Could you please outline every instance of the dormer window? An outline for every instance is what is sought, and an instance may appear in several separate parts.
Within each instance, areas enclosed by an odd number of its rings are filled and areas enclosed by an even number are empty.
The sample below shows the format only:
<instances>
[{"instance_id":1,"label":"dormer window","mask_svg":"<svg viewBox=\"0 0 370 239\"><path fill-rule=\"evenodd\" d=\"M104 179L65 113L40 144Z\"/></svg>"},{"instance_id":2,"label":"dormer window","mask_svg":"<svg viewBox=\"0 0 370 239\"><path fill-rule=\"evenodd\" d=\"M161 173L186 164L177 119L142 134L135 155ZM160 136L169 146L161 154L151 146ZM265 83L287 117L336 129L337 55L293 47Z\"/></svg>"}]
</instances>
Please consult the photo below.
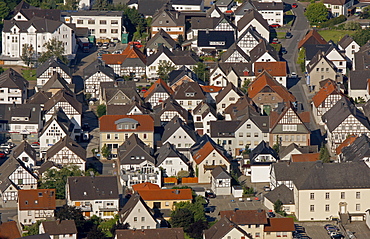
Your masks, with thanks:
<instances>
[{"instance_id":1,"label":"dormer window","mask_svg":"<svg viewBox=\"0 0 370 239\"><path fill-rule=\"evenodd\" d=\"M115 122L116 126L117 124L117 129L122 130L134 130L138 128L139 122L131 118L123 118L116 121Z\"/></svg>"},{"instance_id":2,"label":"dormer window","mask_svg":"<svg viewBox=\"0 0 370 239\"><path fill-rule=\"evenodd\" d=\"M193 92L186 92L185 95L187 97L194 97L195 95L195 93Z\"/></svg>"}]
</instances>

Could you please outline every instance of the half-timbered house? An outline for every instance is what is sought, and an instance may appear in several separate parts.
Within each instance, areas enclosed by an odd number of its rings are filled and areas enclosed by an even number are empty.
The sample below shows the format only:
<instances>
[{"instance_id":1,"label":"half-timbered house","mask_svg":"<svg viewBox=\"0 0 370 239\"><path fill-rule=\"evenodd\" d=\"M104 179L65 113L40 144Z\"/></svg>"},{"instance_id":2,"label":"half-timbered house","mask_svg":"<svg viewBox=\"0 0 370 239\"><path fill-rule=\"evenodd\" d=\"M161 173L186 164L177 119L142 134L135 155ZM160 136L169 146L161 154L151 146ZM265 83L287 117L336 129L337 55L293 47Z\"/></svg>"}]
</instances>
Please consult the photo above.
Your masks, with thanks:
<instances>
[{"instance_id":1,"label":"half-timbered house","mask_svg":"<svg viewBox=\"0 0 370 239\"><path fill-rule=\"evenodd\" d=\"M70 68L58 58L53 56L42 64L36 69L37 85L38 87L42 87L50 78L54 73L55 72L59 73L61 77L65 79L70 85L72 82L72 72Z\"/></svg>"},{"instance_id":2,"label":"half-timbered house","mask_svg":"<svg viewBox=\"0 0 370 239\"><path fill-rule=\"evenodd\" d=\"M33 189L29 190L20 190L18 200L18 222L23 225L31 225L35 223L39 220L43 220L50 219L54 217L54 211L56 207L55 189Z\"/></svg>"},{"instance_id":3,"label":"half-timbered house","mask_svg":"<svg viewBox=\"0 0 370 239\"><path fill-rule=\"evenodd\" d=\"M228 63L218 62L215 66L210 72L210 80L209 84L212 86L221 87L226 87L229 82L233 83L236 86L241 87L246 80L252 81L255 77L253 71L252 63L245 63L241 62L237 63Z\"/></svg>"},{"instance_id":4,"label":"half-timbered house","mask_svg":"<svg viewBox=\"0 0 370 239\"><path fill-rule=\"evenodd\" d=\"M86 150L68 136L66 136L60 140L46 151L45 158L46 161L51 161L57 164L65 167L68 166L77 166L81 171L85 171L86 157Z\"/></svg>"},{"instance_id":5,"label":"half-timbered house","mask_svg":"<svg viewBox=\"0 0 370 239\"><path fill-rule=\"evenodd\" d=\"M39 92L46 92L51 93L51 96L55 94L59 91L61 90L65 90L72 93L74 92L74 84L68 84L68 82L62 78L58 72L53 72L53 74L45 84L40 88Z\"/></svg>"},{"instance_id":6,"label":"half-timbered house","mask_svg":"<svg viewBox=\"0 0 370 239\"><path fill-rule=\"evenodd\" d=\"M178 43L174 40L172 38L168 33L161 28L147 43L146 45L147 53L148 56L156 52L159 46L162 45L166 46L168 49L173 50L175 49Z\"/></svg>"},{"instance_id":7,"label":"half-timbered house","mask_svg":"<svg viewBox=\"0 0 370 239\"><path fill-rule=\"evenodd\" d=\"M162 103L166 100L173 94L173 90L169 87L165 81L161 79L158 79L144 94L145 102L150 103L151 107L153 108L158 105Z\"/></svg>"},{"instance_id":8,"label":"half-timbered house","mask_svg":"<svg viewBox=\"0 0 370 239\"><path fill-rule=\"evenodd\" d=\"M100 104L111 105L124 105L131 104L133 101L138 102L142 105L143 101L137 92L135 82L131 81L117 81L115 82L102 82L100 85L100 89L99 100Z\"/></svg>"},{"instance_id":9,"label":"half-timbered house","mask_svg":"<svg viewBox=\"0 0 370 239\"><path fill-rule=\"evenodd\" d=\"M185 66L184 66L176 70L174 70L169 73L167 82L168 82L169 87L174 91L175 91L177 87L186 82L196 82L201 85L205 85L205 83L199 79L197 75L191 70Z\"/></svg>"},{"instance_id":10,"label":"half-timbered house","mask_svg":"<svg viewBox=\"0 0 370 239\"><path fill-rule=\"evenodd\" d=\"M270 38L270 32L268 23L258 11L253 9L252 9L245 11L243 16L237 21L236 22L238 34L239 35L243 34L250 26L253 26L255 29L264 39L268 41Z\"/></svg>"},{"instance_id":11,"label":"half-timbered house","mask_svg":"<svg viewBox=\"0 0 370 239\"><path fill-rule=\"evenodd\" d=\"M206 134L210 134L210 122L212 121L216 121L217 119L217 115L216 111L213 106L205 102L201 102L193 111L193 116L195 131L200 135Z\"/></svg>"},{"instance_id":12,"label":"half-timbered house","mask_svg":"<svg viewBox=\"0 0 370 239\"><path fill-rule=\"evenodd\" d=\"M36 150L33 148L31 146L28 142L24 140L12 150L12 156L20 161L22 161L26 167L27 167L32 170L34 166L36 166L37 157L36 154Z\"/></svg>"},{"instance_id":13,"label":"half-timbered house","mask_svg":"<svg viewBox=\"0 0 370 239\"><path fill-rule=\"evenodd\" d=\"M162 124L166 124L167 123L173 119L173 117L178 116L184 121L188 123L192 122L192 118L191 114L178 103L170 97L166 100L160 104L154 107L153 110L154 114L159 118Z\"/></svg>"},{"instance_id":14,"label":"half-timbered house","mask_svg":"<svg viewBox=\"0 0 370 239\"><path fill-rule=\"evenodd\" d=\"M115 80L116 76L114 70L103 62L98 59L99 60L97 60L93 62L83 69L83 74L85 90L85 93L91 95L91 98L98 98L100 89L100 83L103 82L112 82Z\"/></svg>"},{"instance_id":15,"label":"half-timbered house","mask_svg":"<svg viewBox=\"0 0 370 239\"><path fill-rule=\"evenodd\" d=\"M228 63L239 63L241 62L246 63L250 62L250 57L235 43L229 47L226 52L223 53L221 57L221 62Z\"/></svg>"},{"instance_id":16,"label":"half-timbered house","mask_svg":"<svg viewBox=\"0 0 370 239\"><path fill-rule=\"evenodd\" d=\"M176 88L176 92L173 95L173 99L175 99L180 105L191 113L192 113L194 108L195 108L202 102L206 100L206 97L203 92L201 87L200 86L197 82L185 82Z\"/></svg>"},{"instance_id":17,"label":"half-timbered house","mask_svg":"<svg viewBox=\"0 0 370 239\"><path fill-rule=\"evenodd\" d=\"M241 49L247 54L259 44L259 42L263 40L263 38L256 30L253 26L249 26L238 38L236 41L236 45Z\"/></svg>"},{"instance_id":18,"label":"half-timbered house","mask_svg":"<svg viewBox=\"0 0 370 239\"><path fill-rule=\"evenodd\" d=\"M243 96L244 94L240 89L236 87L233 83L229 82L225 88L221 91L219 93L216 97L216 105L217 113L222 114L224 114L224 111L228 106L237 102L239 98Z\"/></svg>"}]
</instances>

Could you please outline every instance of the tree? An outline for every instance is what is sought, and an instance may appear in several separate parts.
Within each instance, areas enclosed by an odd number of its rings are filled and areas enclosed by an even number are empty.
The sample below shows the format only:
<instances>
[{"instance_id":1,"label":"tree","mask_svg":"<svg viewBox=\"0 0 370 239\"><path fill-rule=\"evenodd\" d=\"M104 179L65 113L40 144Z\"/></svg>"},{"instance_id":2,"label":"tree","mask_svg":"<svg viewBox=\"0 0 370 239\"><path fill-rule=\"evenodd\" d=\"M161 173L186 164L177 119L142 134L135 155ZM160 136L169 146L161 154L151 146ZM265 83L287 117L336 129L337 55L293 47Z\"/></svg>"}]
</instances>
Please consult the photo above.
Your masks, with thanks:
<instances>
[{"instance_id":1,"label":"tree","mask_svg":"<svg viewBox=\"0 0 370 239\"><path fill-rule=\"evenodd\" d=\"M39 227L41 223L42 222L45 220L37 220L39 221L35 221L37 222L29 226L26 226L24 229L24 231L27 231L27 233L24 233L23 236L25 236L38 235L39 233Z\"/></svg>"},{"instance_id":2,"label":"tree","mask_svg":"<svg viewBox=\"0 0 370 239\"><path fill-rule=\"evenodd\" d=\"M370 39L370 29L366 28L367 29L363 29L356 31L354 35L353 34L353 39L361 46L365 45Z\"/></svg>"},{"instance_id":3,"label":"tree","mask_svg":"<svg viewBox=\"0 0 370 239\"><path fill-rule=\"evenodd\" d=\"M328 150L325 144L323 144L320 149L319 160L320 160L324 163L330 163L330 155Z\"/></svg>"},{"instance_id":4,"label":"tree","mask_svg":"<svg viewBox=\"0 0 370 239\"><path fill-rule=\"evenodd\" d=\"M77 167L79 166L71 165L73 166L68 166L63 168L59 170L53 169L49 169L45 172L45 176L41 177L38 182L39 186L38 188L45 189L56 189L56 199L65 199L65 186L67 181L67 177L72 176L83 176L83 175L82 171Z\"/></svg>"},{"instance_id":5,"label":"tree","mask_svg":"<svg viewBox=\"0 0 370 239\"><path fill-rule=\"evenodd\" d=\"M202 238L203 231L207 229L208 229L208 225L207 221L198 220L192 224L191 225L189 229L188 234L191 238L199 239Z\"/></svg>"},{"instance_id":6,"label":"tree","mask_svg":"<svg viewBox=\"0 0 370 239\"><path fill-rule=\"evenodd\" d=\"M77 208L73 206L63 205L63 207L57 210L56 209L55 216L56 218L62 220L74 220L76 225L76 227L79 232L83 231L84 227L84 226L86 222L82 213L81 209Z\"/></svg>"},{"instance_id":7,"label":"tree","mask_svg":"<svg viewBox=\"0 0 370 239\"><path fill-rule=\"evenodd\" d=\"M276 142L273 146L272 149L276 151L278 153L279 153L280 147L279 137L277 134L276 138Z\"/></svg>"},{"instance_id":8,"label":"tree","mask_svg":"<svg viewBox=\"0 0 370 239\"><path fill-rule=\"evenodd\" d=\"M109 158L110 154L111 154L111 150L108 148L106 144L104 144L104 145L101 149L101 153L104 158Z\"/></svg>"},{"instance_id":9,"label":"tree","mask_svg":"<svg viewBox=\"0 0 370 239\"><path fill-rule=\"evenodd\" d=\"M177 40L179 47L182 48L182 44L184 43L184 38L182 34L179 34Z\"/></svg>"},{"instance_id":10,"label":"tree","mask_svg":"<svg viewBox=\"0 0 370 239\"><path fill-rule=\"evenodd\" d=\"M25 64L29 67L32 62L32 58L33 58L35 52L33 46L28 44L24 44L22 48L22 53L21 58Z\"/></svg>"},{"instance_id":11,"label":"tree","mask_svg":"<svg viewBox=\"0 0 370 239\"><path fill-rule=\"evenodd\" d=\"M193 213L187 208L176 208L176 210L171 213L171 217L170 222L171 226L175 228L178 227L183 227L184 229L184 231L188 231L189 228L192 223L194 223Z\"/></svg>"},{"instance_id":12,"label":"tree","mask_svg":"<svg viewBox=\"0 0 370 239\"><path fill-rule=\"evenodd\" d=\"M209 71L206 66L203 62L198 62L196 68L195 66L193 70L194 72L200 80L207 81L209 81Z\"/></svg>"},{"instance_id":13,"label":"tree","mask_svg":"<svg viewBox=\"0 0 370 239\"><path fill-rule=\"evenodd\" d=\"M97 114L99 118L104 115L106 115L106 105L102 104L100 105L98 105L97 110Z\"/></svg>"},{"instance_id":14,"label":"tree","mask_svg":"<svg viewBox=\"0 0 370 239\"><path fill-rule=\"evenodd\" d=\"M103 10L107 10L108 8L108 1L106 0L96 0L92 8L94 10L99 10L99 11Z\"/></svg>"},{"instance_id":15,"label":"tree","mask_svg":"<svg viewBox=\"0 0 370 239\"><path fill-rule=\"evenodd\" d=\"M117 213L114 218L109 220L106 220L100 223L98 227L100 229L104 232L106 237L112 238L113 237L113 233L112 232L115 228L115 226L119 220L119 216Z\"/></svg>"},{"instance_id":16,"label":"tree","mask_svg":"<svg viewBox=\"0 0 370 239\"><path fill-rule=\"evenodd\" d=\"M281 213L282 211L282 205L283 205L281 200L277 199L279 200L275 201L274 206L274 211L277 213Z\"/></svg>"},{"instance_id":17,"label":"tree","mask_svg":"<svg viewBox=\"0 0 370 239\"><path fill-rule=\"evenodd\" d=\"M61 7L64 8L61 10L76 10L78 9L80 0L65 0L65 5Z\"/></svg>"},{"instance_id":18,"label":"tree","mask_svg":"<svg viewBox=\"0 0 370 239\"><path fill-rule=\"evenodd\" d=\"M1 18L0 20L1 22L9 15L10 11L10 10L8 6L5 2L1 1L0 2L0 18Z\"/></svg>"},{"instance_id":19,"label":"tree","mask_svg":"<svg viewBox=\"0 0 370 239\"><path fill-rule=\"evenodd\" d=\"M313 3L308 5L306 9L305 15L308 19L312 25L318 24L324 22L328 20L328 10L326 6L321 2L317 2L319 3Z\"/></svg>"},{"instance_id":20,"label":"tree","mask_svg":"<svg viewBox=\"0 0 370 239\"><path fill-rule=\"evenodd\" d=\"M162 61L161 63L160 61L158 68L157 73L159 76L159 78L164 80L167 81L169 77L169 73L174 70L176 69L174 65L171 62L167 61Z\"/></svg>"},{"instance_id":21,"label":"tree","mask_svg":"<svg viewBox=\"0 0 370 239\"><path fill-rule=\"evenodd\" d=\"M251 82L251 80L250 79L246 79L246 81L245 79L241 88L241 90L245 93L249 92L248 91L249 86Z\"/></svg>"},{"instance_id":22,"label":"tree","mask_svg":"<svg viewBox=\"0 0 370 239\"><path fill-rule=\"evenodd\" d=\"M91 229L87 234L87 239L103 239L107 238L105 237L105 233L103 232L102 231L98 226L99 225L94 225Z\"/></svg>"},{"instance_id":23,"label":"tree","mask_svg":"<svg viewBox=\"0 0 370 239\"><path fill-rule=\"evenodd\" d=\"M297 64L300 65L302 73L303 72L305 72L305 57L306 51L304 47L302 47L299 51L297 60Z\"/></svg>"},{"instance_id":24,"label":"tree","mask_svg":"<svg viewBox=\"0 0 370 239\"><path fill-rule=\"evenodd\" d=\"M57 38L53 38L51 39L42 46L48 49L44 52L42 54L39 58L39 62L43 63L44 62L48 60L48 59L52 57L56 57L60 59L62 61L67 64L68 62L67 58L64 56L65 52L64 42L63 44L63 42L56 39Z\"/></svg>"}]
</instances>

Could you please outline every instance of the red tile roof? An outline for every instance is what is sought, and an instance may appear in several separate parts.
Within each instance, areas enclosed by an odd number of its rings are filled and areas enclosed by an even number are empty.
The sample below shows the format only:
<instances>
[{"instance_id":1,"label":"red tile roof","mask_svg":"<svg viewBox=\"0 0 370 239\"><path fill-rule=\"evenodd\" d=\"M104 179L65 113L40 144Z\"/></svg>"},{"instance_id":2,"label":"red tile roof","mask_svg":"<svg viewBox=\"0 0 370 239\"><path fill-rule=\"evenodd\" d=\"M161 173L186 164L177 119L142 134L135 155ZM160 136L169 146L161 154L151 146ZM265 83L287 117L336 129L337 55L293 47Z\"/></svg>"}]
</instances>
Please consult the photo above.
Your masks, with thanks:
<instances>
[{"instance_id":1,"label":"red tile roof","mask_svg":"<svg viewBox=\"0 0 370 239\"><path fill-rule=\"evenodd\" d=\"M267 232L292 232L295 230L293 218L269 218L268 221L269 221L269 225L267 225L264 227L264 231Z\"/></svg>"},{"instance_id":2,"label":"red tile roof","mask_svg":"<svg viewBox=\"0 0 370 239\"><path fill-rule=\"evenodd\" d=\"M312 30L310 30L306 35L298 44L298 49L300 48L307 43L308 44L327 44L327 41L314 29Z\"/></svg>"},{"instance_id":3,"label":"red tile roof","mask_svg":"<svg viewBox=\"0 0 370 239\"><path fill-rule=\"evenodd\" d=\"M147 190L160 189L160 188L157 184L149 183L151 182L146 182L144 183L136 184L132 186L132 189L135 191L143 190Z\"/></svg>"},{"instance_id":4,"label":"red tile roof","mask_svg":"<svg viewBox=\"0 0 370 239\"><path fill-rule=\"evenodd\" d=\"M226 217L231 221L237 224L255 225L257 224L261 225L262 224L267 224L267 219L265 210L235 210L237 211L231 210L227 210L229 211L220 211L220 216L222 217Z\"/></svg>"},{"instance_id":5,"label":"red tile roof","mask_svg":"<svg viewBox=\"0 0 370 239\"><path fill-rule=\"evenodd\" d=\"M297 154L291 155L292 159L292 162L314 162L319 160L319 157L320 153L308 153L306 154Z\"/></svg>"},{"instance_id":6,"label":"red tile roof","mask_svg":"<svg viewBox=\"0 0 370 239\"><path fill-rule=\"evenodd\" d=\"M140 60L146 64L146 58L145 54L140 51L140 50L133 46L127 46L125 50L121 53L123 54L104 54L102 55L102 59L106 64L110 65L119 64L119 65L123 63L126 59L139 58L140 58Z\"/></svg>"},{"instance_id":7,"label":"red tile roof","mask_svg":"<svg viewBox=\"0 0 370 239\"><path fill-rule=\"evenodd\" d=\"M47 210L56 209L55 189L33 189L29 190L19 190L18 193L18 205L20 210Z\"/></svg>"},{"instance_id":8,"label":"red tile roof","mask_svg":"<svg viewBox=\"0 0 370 239\"><path fill-rule=\"evenodd\" d=\"M192 190L190 189L154 189L150 190L139 190L138 192L144 201L163 200L192 200Z\"/></svg>"},{"instance_id":9,"label":"red tile roof","mask_svg":"<svg viewBox=\"0 0 370 239\"><path fill-rule=\"evenodd\" d=\"M156 89L158 85L162 85L169 94L171 95L173 94L173 90L169 87L165 81L161 79L159 79L143 94L144 98L145 98L151 94Z\"/></svg>"},{"instance_id":10,"label":"red tile roof","mask_svg":"<svg viewBox=\"0 0 370 239\"><path fill-rule=\"evenodd\" d=\"M13 221L8 221L10 222L5 222L0 225L0 238L5 239L14 239L22 237L19 229L17 225L17 222Z\"/></svg>"},{"instance_id":11,"label":"red tile roof","mask_svg":"<svg viewBox=\"0 0 370 239\"><path fill-rule=\"evenodd\" d=\"M222 87L212 86L208 86L209 85L205 86L201 86L201 87L203 91L203 92L207 92L211 93L218 92L222 90Z\"/></svg>"},{"instance_id":12,"label":"red tile roof","mask_svg":"<svg viewBox=\"0 0 370 239\"><path fill-rule=\"evenodd\" d=\"M313 102L316 108L323 103L328 96L332 94L338 94L343 95L343 94L338 88L335 82L331 80L328 80L324 86L319 90L312 99Z\"/></svg>"},{"instance_id":13,"label":"red tile roof","mask_svg":"<svg viewBox=\"0 0 370 239\"><path fill-rule=\"evenodd\" d=\"M216 150L220 155L224 157L223 153L218 151L218 149L212 146L211 142L207 142L203 147L196 152L193 156L194 161L198 164L199 164L214 150ZM226 158L225 159L228 161Z\"/></svg>"},{"instance_id":14,"label":"red tile roof","mask_svg":"<svg viewBox=\"0 0 370 239\"><path fill-rule=\"evenodd\" d=\"M336 149L336 153L338 156L341 152L341 151L343 148L348 146L352 144L352 143L359 137L355 135L351 135L345 139Z\"/></svg>"},{"instance_id":15,"label":"red tile roof","mask_svg":"<svg viewBox=\"0 0 370 239\"><path fill-rule=\"evenodd\" d=\"M150 132L154 131L154 122L153 118L149 115L105 115L99 118L100 133L101 132L137 132L150 131ZM120 119L124 119L122 118L130 118L136 120L139 124L136 129L117 129L115 122Z\"/></svg>"},{"instance_id":16,"label":"red tile roof","mask_svg":"<svg viewBox=\"0 0 370 239\"><path fill-rule=\"evenodd\" d=\"M280 61L276 62L258 62L254 63L254 71L257 77L259 74L259 73L264 71L265 70L272 76L287 76L287 69L286 62Z\"/></svg>"}]
</instances>

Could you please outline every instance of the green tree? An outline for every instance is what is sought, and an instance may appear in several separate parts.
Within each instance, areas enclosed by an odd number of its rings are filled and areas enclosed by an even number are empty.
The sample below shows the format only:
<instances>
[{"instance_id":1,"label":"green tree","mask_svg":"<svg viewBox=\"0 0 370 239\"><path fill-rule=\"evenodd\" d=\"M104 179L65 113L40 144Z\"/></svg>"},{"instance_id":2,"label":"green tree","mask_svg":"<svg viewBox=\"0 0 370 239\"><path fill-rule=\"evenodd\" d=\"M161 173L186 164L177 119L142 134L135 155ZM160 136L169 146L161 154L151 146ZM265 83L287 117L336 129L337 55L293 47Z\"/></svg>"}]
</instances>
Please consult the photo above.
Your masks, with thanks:
<instances>
[{"instance_id":1,"label":"green tree","mask_svg":"<svg viewBox=\"0 0 370 239\"><path fill-rule=\"evenodd\" d=\"M61 6L63 7L61 7L62 9L63 10L77 10L79 5L80 0L65 0L65 4Z\"/></svg>"},{"instance_id":2,"label":"green tree","mask_svg":"<svg viewBox=\"0 0 370 239\"><path fill-rule=\"evenodd\" d=\"M1 22L9 15L10 11L9 7L8 7L7 3L6 3L2 1L0 1L0 20Z\"/></svg>"},{"instance_id":3,"label":"green tree","mask_svg":"<svg viewBox=\"0 0 370 239\"><path fill-rule=\"evenodd\" d=\"M171 62L167 61L162 61L161 63L160 61L158 68L157 73L160 79L167 81L169 77L169 73L174 70L176 69L174 65Z\"/></svg>"},{"instance_id":4,"label":"green tree","mask_svg":"<svg viewBox=\"0 0 370 239\"><path fill-rule=\"evenodd\" d=\"M103 157L108 159L111 153L111 151L105 143L104 145L101 149L101 153Z\"/></svg>"},{"instance_id":5,"label":"green tree","mask_svg":"<svg viewBox=\"0 0 370 239\"><path fill-rule=\"evenodd\" d=\"M251 84L251 80L250 79L246 79L246 81L245 79L242 86L241 89L244 93L246 93L248 92L249 85Z\"/></svg>"},{"instance_id":6,"label":"green tree","mask_svg":"<svg viewBox=\"0 0 370 239\"><path fill-rule=\"evenodd\" d=\"M96 0L92 8L93 10L97 10L101 11L104 10L108 10L108 1L106 0Z\"/></svg>"},{"instance_id":7,"label":"green tree","mask_svg":"<svg viewBox=\"0 0 370 239\"><path fill-rule=\"evenodd\" d=\"M326 6L321 2L317 2L319 3L313 3L308 5L306 9L305 15L308 19L312 25L318 24L324 22L328 20L328 10Z\"/></svg>"},{"instance_id":8,"label":"green tree","mask_svg":"<svg viewBox=\"0 0 370 239\"><path fill-rule=\"evenodd\" d=\"M45 220L37 220L39 221L35 221L37 222L29 226L26 226L24 229L24 231L28 231L22 235L25 236L38 235L39 233L39 227L41 223L42 222Z\"/></svg>"},{"instance_id":9,"label":"green tree","mask_svg":"<svg viewBox=\"0 0 370 239\"><path fill-rule=\"evenodd\" d=\"M363 29L356 31L354 35L353 34L353 39L361 46L365 45L370 39L370 29L368 28L364 29Z\"/></svg>"},{"instance_id":10,"label":"green tree","mask_svg":"<svg viewBox=\"0 0 370 239\"><path fill-rule=\"evenodd\" d=\"M82 213L81 209L77 208L73 206L63 205L63 207L57 210L56 209L55 216L56 218L62 220L74 220L77 228L78 232L82 232L84 228L84 226L86 222Z\"/></svg>"},{"instance_id":11,"label":"green tree","mask_svg":"<svg viewBox=\"0 0 370 239\"><path fill-rule=\"evenodd\" d=\"M325 144L323 144L320 149L319 160L320 160L324 163L330 163L330 155L328 150Z\"/></svg>"},{"instance_id":12,"label":"green tree","mask_svg":"<svg viewBox=\"0 0 370 239\"><path fill-rule=\"evenodd\" d=\"M67 177L72 176L83 176L83 175L82 171L78 168L79 167L74 165L72 166L68 166L63 168L59 170L53 169L49 169L45 172L45 176L41 177L38 182L39 186L38 188L45 189L56 189L56 199L65 199L65 188L67 180Z\"/></svg>"},{"instance_id":13,"label":"green tree","mask_svg":"<svg viewBox=\"0 0 370 239\"><path fill-rule=\"evenodd\" d=\"M97 114L99 118L104 115L106 115L106 105L102 104L100 104L99 106L98 104L97 110Z\"/></svg>"},{"instance_id":14,"label":"green tree","mask_svg":"<svg viewBox=\"0 0 370 239\"><path fill-rule=\"evenodd\" d=\"M196 66L193 70L194 72L200 80L202 80L206 82L207 81L209 81L210 74L208 69L204 63L202 62L198 62Z\"/></svg>"},{"instance_id":15,"label":"green tree","mask_svg":"<svg viewBox=\"0 0 370 239\"><path fill-rule=\"evenodd\" d=\"M297 62L298 65L300 65L301 71L304 72L305 72L305 57L306 51L304 47L300 48L298 55Z\"/></svg>"},{"instance_id":16,"label":"green tree","mask_svg":"<svg viewBox=\"0 0 370 239\"><path fill-rule=\"evenodd\" d=\"M185 41L183 35L181 34L179 34L177 40L177 42L180 48L182 47L182 45L184 42Z\"/></svg>"},{"instance_id":17,"label":"green tree","mask_svg":"<svg viewBox=\"0 0 370 239\"><path fill-rule=\"evenodd\" d=\"M248 144L247 145L246 143L245 148L243 152L243 155L250 154L251 152L251 151Z\"/></svg>"},{"instance_id":18,"label":"green tree","mask_svg":"<svg viewBox=\"0 0 370 239\"><path fill-rule=\"evenodd\" d=\"M274 211L277 213L281 213L282 211L282 205L283 205L281 200L278 199L278 200L274 202Z\"/></svg>"},{"instance_id":19,"label":"green tree","mask_svg":"<svg viewBox=\"0 0 370 239\"><path fill-rule=\"evenodd\" d=\"M105 232L105 236L111 238L113 237L112 231L117 223L119 219L119 215L117 213L113 219L106 220L101 222L98 227L104 234Z\"/></svg>"},{"instance_id":20,"label":"green tree","mask_svg":"<svg viewBox=\"0 0 370 239\"><path fill-rule=\"evenodd\" d=\"M177 175L179 178L188 177L189 176L189 172L190 171L182 170L178 172Z\"/></svg>"},{"instance_id":21,"label":"green tree","mask_svg":"<svg viewBox=\"0 0 370 239\"><path fill-rule=\"evenodd\" d=\"M176 208L176 210L171 213L171 216L170 223L173 228L180 227L184 228L184 231L188 231L188 230L193 222L194 224L194 219L192 211L187 208Z\"/></svg>"},{"instance_id":22,"label":"green tree","mask_svg":"<svg viewBox=\"0 0 370 239\"><path fill-rule=\"evenodd\" d=\"M39 58L39 62L43 63L52 57L56 57L60 59L62 61L67 64L69 62L68 61L65 55L65 48L63 42L56 39L57 38L53 38L51 39L42 46L48 49L44 52L42 54Z\"/></svg>"},{"instance_id":23,"label":"green tree","mask_svg":"<svg viewBox=\"0 0 370 239\"><path fill-rule=\"evenodd\" d=\"M28 66L32 63L32 59L34 55L35 52L33 46L28 44L24 44L22 48L22 53L21 58L26 65Z\"/></svg>"},{"instance_id":24,"label":"green tree","mask_svg":"<svg viewBox=\"0 0 370 239\"><path fill-rule=\"evenodd\" d=\"M207 221L199 220L197 221L196 221L192 224L190 226L187 234L192 238L197 239L201 239L204 230L208 229L208 225Z\"/></svg>"},{"instance_id":25,"label":"green tree","mask_svg":"<svg viewBox=\"0 0 370 239\"><path fill-rule=\"evenodd\" d=\"M87 239L105 239L106 237L105 238L105 233L103 232L102 231L98 226L99 225L93 225L93 226L89 232L87 234Z\"/></svg>"}]
</instances>

